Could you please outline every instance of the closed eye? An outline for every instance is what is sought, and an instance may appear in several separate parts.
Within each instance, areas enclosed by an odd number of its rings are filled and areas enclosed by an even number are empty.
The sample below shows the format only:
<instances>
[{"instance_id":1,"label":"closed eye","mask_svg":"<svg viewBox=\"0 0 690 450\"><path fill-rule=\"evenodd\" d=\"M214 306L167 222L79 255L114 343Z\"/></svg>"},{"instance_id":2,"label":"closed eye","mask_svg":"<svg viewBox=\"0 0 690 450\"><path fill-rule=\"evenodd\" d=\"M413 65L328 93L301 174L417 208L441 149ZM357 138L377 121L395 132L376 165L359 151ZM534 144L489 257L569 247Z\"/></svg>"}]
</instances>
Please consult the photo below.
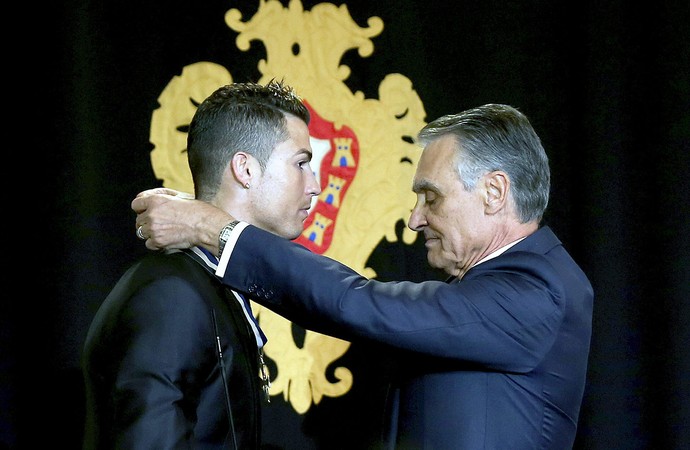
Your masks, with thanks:
<instances>
[{"instance_id":1,"label":"closed eye","mask_svg":"<svg viewBox=\"0 0 690 450\"><path fill-rule=\"evenodd\" d=\"M434 204L438 198L438 196L435 192L431 191L427 191L424 193L425 203L429 206L430 206Z\"/></svg>"}]
</instances>

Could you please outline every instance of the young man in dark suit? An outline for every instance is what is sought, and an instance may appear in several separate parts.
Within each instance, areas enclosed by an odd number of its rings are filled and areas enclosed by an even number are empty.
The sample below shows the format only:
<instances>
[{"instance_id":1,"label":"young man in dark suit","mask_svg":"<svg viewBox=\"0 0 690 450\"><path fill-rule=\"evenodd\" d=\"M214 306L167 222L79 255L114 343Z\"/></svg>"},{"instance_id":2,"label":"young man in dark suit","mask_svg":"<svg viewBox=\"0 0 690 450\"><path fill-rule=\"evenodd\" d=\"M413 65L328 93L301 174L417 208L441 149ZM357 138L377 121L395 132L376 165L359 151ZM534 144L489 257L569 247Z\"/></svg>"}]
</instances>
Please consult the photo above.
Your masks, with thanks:
<instances>
[{"instance_id":1,"label":"young man in dark suit","mask_svg":"<svg viewBox=\"0 0 690 450\"><path fill-rule=\"evenodd\" d=\"M83 360L87 403L84 448L98 450L114 448L143 449L260 449L261 399L268 394L267 378L261 379L262 349L266 339L255 320L248 302L242 295L223 286L214 274L218 267L218 249L196 246L185 250L154 254L134 264L121 278L99 309L89 330L84 349ZM232 215L284 239L293 239L300 235L313 198L321 192L310 166L312 154L308 132L309 111L290 87L272 80L266 86L250 83L237 83L219 88L200 104L190 124L187 151L196 197ZM145 240L145 232L140 226L136 235Z\"/></svg>"}]
</instances>

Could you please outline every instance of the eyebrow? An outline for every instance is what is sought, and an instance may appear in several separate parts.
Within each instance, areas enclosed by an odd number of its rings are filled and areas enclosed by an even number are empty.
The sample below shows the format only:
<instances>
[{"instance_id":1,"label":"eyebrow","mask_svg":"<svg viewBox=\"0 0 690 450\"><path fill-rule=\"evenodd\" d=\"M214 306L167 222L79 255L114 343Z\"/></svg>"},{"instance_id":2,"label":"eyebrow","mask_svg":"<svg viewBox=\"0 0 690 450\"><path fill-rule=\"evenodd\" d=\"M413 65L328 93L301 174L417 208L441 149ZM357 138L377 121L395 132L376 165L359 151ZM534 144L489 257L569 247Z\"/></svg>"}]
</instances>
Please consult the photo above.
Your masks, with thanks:
<instances>
[{"instance_id":1,"label":"eyebrow","mask_svg":"<svg viewBox=\"0 0 690 450\"><path fill-rule=\"evenodd\" d=\"M306 155L310 161L313 157L313 152L305 148L301 148L293 155L298 156L302 154Z\"/></svg>"},{"instance_id":2,"label":"eyebrow","mask_svg":"<svg viewBox=\"0 0 690 450\"><path fill-rule=\"evenodd\" d=\"M440 192L438 185L428 180L420 180L414 182L412 187L412 191L416 193L423 191L429 191Z\"/></svg>"}]
</instances>

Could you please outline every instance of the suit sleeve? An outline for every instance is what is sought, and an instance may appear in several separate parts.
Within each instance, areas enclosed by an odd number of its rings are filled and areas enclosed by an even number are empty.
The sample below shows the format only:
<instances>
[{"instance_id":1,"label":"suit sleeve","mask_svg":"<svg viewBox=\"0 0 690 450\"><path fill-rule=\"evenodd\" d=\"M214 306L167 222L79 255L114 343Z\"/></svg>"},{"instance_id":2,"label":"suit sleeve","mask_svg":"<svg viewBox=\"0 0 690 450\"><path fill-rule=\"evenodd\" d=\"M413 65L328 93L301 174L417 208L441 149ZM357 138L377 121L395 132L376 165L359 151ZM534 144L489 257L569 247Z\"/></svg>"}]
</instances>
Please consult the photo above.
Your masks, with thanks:
<instances>
[{"instance_id":1,"label":"suit sleeve","mask_svg":"<svg viewBox=\"0 0 690 450\"><path fill-rule=\"evenodd\" d=\"M364 338L427 355L474 363L500 370L529 371L542 359L553 343L564 314L564 294L557 275L543 257L529 253L513 253L510 258L498 258L487 262L469 272L460 283L447 283L438 281L414 282L382 282L365 278L346 266L328 257L315 254L301 246L249 225L240 235L229 258L229 269L222 275L224 284L249 293L254 300L306 328L344 339Z\"/></svg>"},{"instance_id":2,"label":"suit sleeve","mask_svg":"<svg viewBox=\"0 0 690 450\"><path fill-rule=\"evenodd\" d=\"M131 298L120 319L123 333L120 337L122 359L116 375L115 402L118 448L144 449L155 448L187 448L193 431L194 405L188 403L190 398L198 398L201 373L208 373L208 363L213 361L211 332L209 312L196 292L184 281L174 278L167 278L151 283Z\"/></svg>"}]
</instances>

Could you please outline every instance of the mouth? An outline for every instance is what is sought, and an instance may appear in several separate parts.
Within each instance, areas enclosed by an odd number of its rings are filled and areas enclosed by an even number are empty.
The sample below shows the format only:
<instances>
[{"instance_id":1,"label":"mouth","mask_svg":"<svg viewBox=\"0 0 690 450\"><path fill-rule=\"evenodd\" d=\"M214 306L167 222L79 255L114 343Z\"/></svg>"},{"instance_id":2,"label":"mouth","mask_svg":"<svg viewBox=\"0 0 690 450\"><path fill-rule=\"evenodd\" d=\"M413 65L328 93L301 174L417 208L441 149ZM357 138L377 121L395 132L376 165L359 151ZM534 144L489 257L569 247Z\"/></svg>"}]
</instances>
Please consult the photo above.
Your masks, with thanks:
<instances>
[{"instance_id":1,"label":"mouth","mask_svg":"<svg viewBox=\"0 0 690 450\"><path fill-rule=\"evenodd\" d=\"M425 246L428 247L435 245L439 240L438 238L430 237L425 237Z\"/></svg>"}]
</instances>

